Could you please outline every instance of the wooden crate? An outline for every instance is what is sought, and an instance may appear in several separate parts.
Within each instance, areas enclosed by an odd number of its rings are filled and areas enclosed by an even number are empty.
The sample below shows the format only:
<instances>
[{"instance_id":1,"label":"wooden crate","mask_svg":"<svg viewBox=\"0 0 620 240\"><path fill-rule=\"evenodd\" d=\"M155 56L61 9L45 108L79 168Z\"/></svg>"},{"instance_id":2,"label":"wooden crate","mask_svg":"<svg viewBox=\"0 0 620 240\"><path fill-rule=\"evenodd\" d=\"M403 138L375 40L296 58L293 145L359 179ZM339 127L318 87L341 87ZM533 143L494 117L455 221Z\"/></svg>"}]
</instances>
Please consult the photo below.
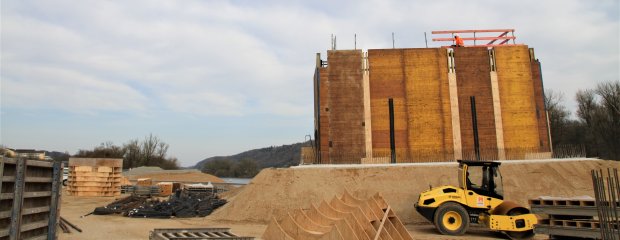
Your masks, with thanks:
<instances>
[{"instance_id":1,"label":"wooden crate","mask_svg":"<svg viewBox=\"0 0 620 240\"><path fill-rule=\"evenodd\" d=\"M56 239L57 235L56 231L59 218L60 201L62 176L62 167L60 162L56 162L41 160L31 160L20 158L5 158L0 155L0 175L1 179L0 186L0 240L9 239Z\"/></svg>"},{"instance_id":2,"label":"wooden crate","mask_svg":"<svg viewBox=\"0 0 620 240\"><path fill-rule=\"evenodd\" d=\"M149 186L153 185L152 179L150 178L139 178L141 179L137 179L137 184L135 185L142 186Z\"/></svg>"},{"instance_id":3,"label":"wooden crate","mask_svg":"<svg viewBox=\"0 0 620 240\"><path fill-rule=\"evenodd\" d=\"M122 167L122 159L94 158L70 158L69 162L68 193L74 196L120 196L121 179Z\"/></svg>"},{"instance_id":4,"label":"wooden crate","mask_svg":"<svg viewBox=\"0 0 620 240\"><path fill-rule=\"evenodd\" d=\"M159 185L159 195L162 196L168 196L172 194L173 192L173 183L171 182L161 182L156 184L158 187Z\"/></svg>"}]
</instances>

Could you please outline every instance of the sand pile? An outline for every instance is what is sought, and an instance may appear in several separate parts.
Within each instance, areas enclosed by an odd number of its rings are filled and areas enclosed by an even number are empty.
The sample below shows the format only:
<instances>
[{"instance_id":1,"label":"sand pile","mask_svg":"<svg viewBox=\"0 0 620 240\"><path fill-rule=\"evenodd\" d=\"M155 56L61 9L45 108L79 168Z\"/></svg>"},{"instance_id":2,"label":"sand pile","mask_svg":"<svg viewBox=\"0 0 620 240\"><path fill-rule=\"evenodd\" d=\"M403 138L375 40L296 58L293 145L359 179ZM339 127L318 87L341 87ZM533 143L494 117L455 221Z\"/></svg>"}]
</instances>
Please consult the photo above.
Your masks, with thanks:
<instances>
[{"instance_id":1,"label":"sand pile","mask_svg":"<svg viewBox=\"0 0 620 240\"><path fill-rule=\"evenodd\" d=\"M457 186L457 163L445 163L441 164L428 164L382 167L353 167L266 169L262 171L227 204L208 217L208 219L230 221L266 223L273 217L279 218L292 209L298 209L342 193L346 189L358 198L368 198L377 192L381 193L399 216L406 223L427 222L424 218L415 211L414 206L420 192L429 188L429 185L436 186L451 184ZM549 161L537 160L535 161L517 161L503 163L500 169L503 175L505 198L526 206L528 199L543 196L554 196L563 197L593 195L590 170L611 167L620 168L620 162L600 160L555 160Z\"/></svg>"},{"instance_id":2,"label":"sand pile","mask_svg":"<svg viewBox=\"0 0 620 240\"><path fill-rule=\"evenodd\" d=\"M182 172L169 172L165 171L152 172L148 172L143 174L127 176L129 180L136 180L139 178L151 178L155 182L169 181L174 182L209 182L218 183L225 182L224 180L215 176L208 174L196 171Z\"/></svg>"}]
</instances>

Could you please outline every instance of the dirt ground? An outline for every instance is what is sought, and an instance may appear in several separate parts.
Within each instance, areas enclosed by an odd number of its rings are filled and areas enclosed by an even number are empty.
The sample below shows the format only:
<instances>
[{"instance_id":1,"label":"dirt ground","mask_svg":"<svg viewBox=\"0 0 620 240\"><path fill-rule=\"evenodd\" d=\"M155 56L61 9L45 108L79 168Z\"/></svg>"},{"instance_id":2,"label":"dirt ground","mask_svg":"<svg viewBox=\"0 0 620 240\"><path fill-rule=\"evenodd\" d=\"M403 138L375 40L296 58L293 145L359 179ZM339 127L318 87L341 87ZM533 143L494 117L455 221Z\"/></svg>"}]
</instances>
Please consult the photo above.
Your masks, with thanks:
<instances>
[{"instance_id":1,"label":"dirt ground","mask_svg":"<svg viewBox=\"0 0 620 240\"><path fill-rule=\"evenodd\" d=\"M110 197L79 197L67 196L65 193L62 197L61 215L69 221L81 228L83 232L72 231L72 233L63 233L59 229L59 239L64 240L85 240L90 239L95 240L148 239L150 231L156 228L193 228L222 227L231 228L231 231L239 236L250 236L260 239L267 225L247 222L237 222L210 220L206 218L172 219L159 219L129 218L116 215L101 216L93 215L82 217L81 216L90 212L96 207L103 206L113 201L116 198ZM434 226L430 224L413 224L405 225L409 232L414 239L431 239L435 240L454 239L507 239L503 235L474 227L470 228L466 235L462 236L445 236L441 235L435 230ZM546 239L546 236L539 236L535 239Z\"/></svg>"},{"instance_id":2,"label":"dirt ground","mask_svg":"<svg viewBox=\"0 0 620 240\"><path fill-rule=\"evenodd\" d=\"M113 201L112 197L75 197L64 194L62 198L61 215L84 230L82 233L60 234L60 239L148 239L149 231L158 228L189 228L226 227L239 236L250 236L260 239L270 219L295 208L299 209L314 203L340 195L346 190L362 199L379 192L383 195L404 223L414 239L506 239L505 236L472 226L466 235L457 237L441 235L412 208L419 192L428 189L429 185L436 186L448 184L456 184L456 164L427 164L384 167L369 167L355 166L304 168L265 169L246 186L224 194L229 202L206 218L176 219L146 219L128 218L116 215L79 217L92 211L95 207L104 206ZM620 162L599 160L583 159L579 160L513 162L501 164L506 198L527 206L527 199L543 196L570 197L592 195L590 169L611 168L620 168ZM535 239L547 239L545 235L538 235Z\"/></svg>"},{"instance_id":3,"label":"dirt ground","mask_svg":"<svg viewBox=\"0 0 620 240\"><path fill-rule=\"evenodd\" d=\"M266 225L248 223L227 223L210 221L204 218L168 219L158 219L130 218L117 215L108 215L104 216L92 215L80 217L90 212L96 207L104 206L116 199L113 197L75 197L64 194L62 197L61 216L81 228L83 232L72 231L72 233L63 233L59 229L59 239L73 239L78 240L87 239L100 240L148 239L150 231L156 228L193 228L224 227L231 228L232 232L240 236L261 236L265 229Z\"/></svg>"}]
</instances>

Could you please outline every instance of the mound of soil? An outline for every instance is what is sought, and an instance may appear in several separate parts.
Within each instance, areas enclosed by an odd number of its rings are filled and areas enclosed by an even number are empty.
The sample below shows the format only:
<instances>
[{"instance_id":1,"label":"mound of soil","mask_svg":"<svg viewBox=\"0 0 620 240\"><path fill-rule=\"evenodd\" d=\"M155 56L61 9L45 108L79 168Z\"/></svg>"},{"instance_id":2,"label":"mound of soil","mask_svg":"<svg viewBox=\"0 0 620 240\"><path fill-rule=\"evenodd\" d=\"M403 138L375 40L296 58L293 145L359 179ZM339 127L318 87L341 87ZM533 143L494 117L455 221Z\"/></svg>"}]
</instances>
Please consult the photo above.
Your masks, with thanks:
<instances>
[{"instance_id":1,"label":"mound of soil","mask_svg":"<svg viewBox=\"0 0 620 240\"><path fill-rule=\"evenodd\" d=\"M379 191L405 223L421 223L427 221L415 211L414 206L419 194L431 186L450 185L458 186L457 173L458 163L434 163L390 166L369 166L303 167L280 169L264 169L241 191L229 199L229 203L211 214L208 219L225 221L267 223L274 217L278 218L293 209L298 209L343 193L345 189L357 197L364 199ZM620 168L620 162L602 160L584 159L574 160L538 160L503 162L500 168L503 176L505 199L513 201L528 207L528 199L544 196L567 197L593 195L590 169L611 168Z\"/></svg>"}]
</instances>

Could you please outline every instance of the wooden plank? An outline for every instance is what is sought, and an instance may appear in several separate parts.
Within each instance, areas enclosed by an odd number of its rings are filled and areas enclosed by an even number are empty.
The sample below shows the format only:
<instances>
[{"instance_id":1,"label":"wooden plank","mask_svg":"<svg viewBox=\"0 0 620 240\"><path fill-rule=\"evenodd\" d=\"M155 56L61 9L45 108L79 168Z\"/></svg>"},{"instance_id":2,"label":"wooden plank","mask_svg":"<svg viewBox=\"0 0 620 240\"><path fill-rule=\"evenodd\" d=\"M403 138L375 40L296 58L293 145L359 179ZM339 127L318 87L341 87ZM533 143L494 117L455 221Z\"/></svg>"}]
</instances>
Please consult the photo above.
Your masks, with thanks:
<instances>
[{"instance_id":1,"label":"wooden plank","mask_svg":"<svg viewBox=\"0 0 620 240\"><path fill-rule=\"evenodd\" d=\"M493 109L496 130L496 137L498 152L498 160L505 160L504 139L502 120L501 104L498 81L497 72L495 71L491 71L490 74L492 95L493 99Z\"/></svg>"},{"instance_id":2,"label":"wooden plank","mask_svg":"<svg viewBox=\"0 0 620 240\"><path fill-rule=\"evenodd\" d=\"M60 192L62 189L61 185L62 183L62 178L63 170L61 162L55 162L53 169L52 193L50 207L51 210L49 214L48 223L48 240L53 240L57 239L58 234L57 233L57 227L59 222L60 216L59 212L60 208Z\"/></svg>"},{"instance_id":3,"label":"wooden plank","mask_svg":"<svg viewBox=\"0 0 620 240\"><path fill-rule=\"evenodd\" d=\"M388 215L388 213L391 208L388 206L387 210L384 214L382 218L381 222L377 230L377 235L375 235L374 240L378 240L380 238L380 234L383 230L383 228L387 219Z\"/></svg>"},{"instance_id":4,"label":"wooden plank","mask_svg":"<svg viewBox=\"0 0 620 240\"><path fill-rule=\"evenodd\" d=\"M15 165L16 163L16 159L14 158L9 158L2 156L3 163L10 164L11 164Z\"/></svg>"},{"instance_id":5,"label":"wooden plank","mask_svg":"<svg viewBox=\"0 0 620 240\"><path fill-rule=\"evenodd\" d=\"M40 197L51 196L52 194L52 192L50 191L41 191L37 192L27 192L23 193L23 198L33 198Z\"/></svg>"},{"instance_id":6,"label":"wooden plank","mask_svg":"<svg viewBox=\"0 0 620 240\"><path fill-rule=\"evenodd\" d=\"M50 206L45 206L41 207L29 208L24 208L22 214L23 215L35 214L36 213L46 212L50 211ZM3 215L0 215L0 219L1 217Z\"/></svg>"},{"instance_id":7,"label":"wooden plank","mask_svg":"<svg viewBox=\"0 0 620 240\"><path fill-rule=\"evenodd\" d=\"M9 239L14 240L21 239L20 235L21 235L20 227L22 222L22 208L24 196L24 182L26 174L27 168L28 159L19 159L16 163L15 184L14 182L13 203L11 217L11 221L9 229Z\"/></svg>"},{"instance_id":8,"label":"wooden plank","mask_svg":"<svg viewBox=\"0 0 620 240\"><path fill-rule=\"evenodd\" d=\"M459 109L459 105L457 83L456 74L453 72L448 73L449 89L450 100L451 118L453 142L454 154L454 159L462 159L462 150L461 131Z\"/></svg>"},{"instance_id":9,"label":"wooden plank","mask_svg":"<svg viewBox=\"0 0 620 240\"><path fill-rule=\"evenodd\" d=\"M35 160L31 159L27 161L27 164L28 166L37 167L52 168L54 163L53 161L41 160Z\"/></svg>"},{"instance_id":10,"label":"wooden plank","mask_svg":"<svg viewBox=\"0 0 620 240\"><path fill-rule=\"evenodd\" d=\"M38 221L26 224L21 225L21 232L24 232L48 226L48 220L41 220L43 221Z\"/></svg>"}]
</instances>

